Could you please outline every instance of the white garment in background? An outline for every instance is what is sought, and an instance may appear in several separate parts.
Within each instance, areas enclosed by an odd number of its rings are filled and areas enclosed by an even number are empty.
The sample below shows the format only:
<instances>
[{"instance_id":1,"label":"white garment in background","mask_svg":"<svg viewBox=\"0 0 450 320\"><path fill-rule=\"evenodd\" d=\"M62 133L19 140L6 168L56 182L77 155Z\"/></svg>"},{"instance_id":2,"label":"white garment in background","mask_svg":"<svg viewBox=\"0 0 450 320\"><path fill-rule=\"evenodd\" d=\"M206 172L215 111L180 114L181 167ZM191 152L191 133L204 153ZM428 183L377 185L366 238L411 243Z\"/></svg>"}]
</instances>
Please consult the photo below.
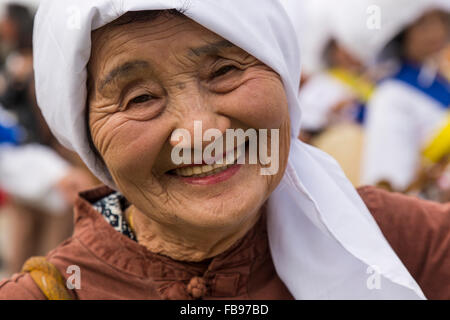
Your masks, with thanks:
<instances>
[{"instance_id":1,"label":"white garment in background","mask_svg":"<svg viewBox=\"0 0 450 320\"><path fill-rule=\"evenodd\" d=\"M432 98L413 87L398 80L392 79L384 82L378 87L369 104L366 125L366 139L362 171L362 183L374 185L382 181L388 181L397 190L405 190L415 179L421 164L421 151L437 132L446 119L449 111Z\"/></svg>"},{"instance_id":2,"label":"white garment in background","mask_svg":"<svg viewBox=\"0 0 450 320\"><path fill-rule=\"evenodd\" d=\"M179 9L188 17L245 50L276 71L282 79L289 104L292 132L292 143L286 172L279 186L269 199L268 225L269 241L275 267L279 276L296 299L423 299L424 295L414 279L391 248L362 200L335 161L324 153L300 142L297 138L300 128L301 115L298 99L299 82L301 73L299 47L296 33L287 13L279 1L275 0L104 0L43 0L36 18L34 40L35 73L38 102L51 129L64 145L76 151L96 175L109 186L116 187L107 170L97 161L87 142L85 121L87 65L91 52L91 31L109 23L128 11ZM374 288L366 285L375 271L380 279L380 287Z\"/></svg>"},{"instance_id":3,"label":"white garment in background","mask_svg":"<svg viewBox=\"0 0 450 320\"><path fill-rule=\"evenodd\" d=\"M64 160L54 151L47 147L34 144L21 146L0 145L0 187L12 197L19 201L41 210L46 213L51 214L58 214L65 213L68 208L68 205L62 194L57 190L56 185L60 180L68 174L69 168L68 163Z\"/></svg>"},{"instance_id":4,"label":"white garment in background","mask_svg":"<svg viewBox=\"0 0 450 320\"><path fill-rule=\"evenodd\" d=\"M303 112L302 125L302 129L310 131L317 131L322 129L328 124L330 112L339 104L350 99L355 98L355 95L349 87L331 75L324 72L311 77L305 85L301 89L299 95L299 102L302 107Z\"/></svg>"}]
</instances>

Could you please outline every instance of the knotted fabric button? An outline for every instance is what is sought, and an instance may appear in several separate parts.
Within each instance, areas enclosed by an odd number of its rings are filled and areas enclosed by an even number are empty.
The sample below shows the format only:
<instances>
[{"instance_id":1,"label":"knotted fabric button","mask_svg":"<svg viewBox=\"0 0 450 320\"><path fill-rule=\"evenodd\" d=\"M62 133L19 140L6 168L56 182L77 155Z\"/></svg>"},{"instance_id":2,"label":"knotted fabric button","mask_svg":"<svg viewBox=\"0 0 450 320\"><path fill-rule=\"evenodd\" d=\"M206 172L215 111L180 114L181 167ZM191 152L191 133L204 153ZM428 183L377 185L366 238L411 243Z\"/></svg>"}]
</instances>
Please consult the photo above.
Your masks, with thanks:
<instances>
[{"instance_id":1,"label":"knotted fabric button","mask_svg":"<svg viewBox=\"0 0 450 320\"><path fill-rule=\"evenodd\" d=\"M200 277L195 277L190 280L190 281L187 287L187 292L195 299L200 299L205 296L207 292L206 280Z\"/></svg>"}]
</instances>

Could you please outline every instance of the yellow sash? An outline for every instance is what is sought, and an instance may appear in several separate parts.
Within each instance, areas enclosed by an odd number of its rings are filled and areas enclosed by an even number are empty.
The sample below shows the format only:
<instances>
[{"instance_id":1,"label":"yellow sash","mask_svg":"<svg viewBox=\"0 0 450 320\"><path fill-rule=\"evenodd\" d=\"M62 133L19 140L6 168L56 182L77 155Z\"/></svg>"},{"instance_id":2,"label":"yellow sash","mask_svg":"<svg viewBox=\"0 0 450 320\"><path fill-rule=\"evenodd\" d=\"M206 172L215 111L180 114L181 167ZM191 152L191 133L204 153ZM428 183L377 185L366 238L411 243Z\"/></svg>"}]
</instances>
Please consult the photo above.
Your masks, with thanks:
<instances>
[{"instance_id":1,"label":"yellow sash","mask_svg":"<svg viewBox=\"0 0 450 320\"><path fill-rule=\"evenodd\" d=\"M344 69L339 68L335 68L328 71L330 75L339 80L353 89L356 94L361 102L367 103L375 90L375 85L364 77L356 75Z\"/></svg>"},{"instance_id":2,"label":"yellow sash","mask_svg":"<svg viewBox=\"0 0 450 320\"><path fill-rule=\"evenodd\" d=\"M433 163L437 163L442 160L445 156L450 154L450 112L449 114L446 123L436 136L433 139L425 148L423 151L423 155L426 161Z\"/></svg>"}]
</instances>

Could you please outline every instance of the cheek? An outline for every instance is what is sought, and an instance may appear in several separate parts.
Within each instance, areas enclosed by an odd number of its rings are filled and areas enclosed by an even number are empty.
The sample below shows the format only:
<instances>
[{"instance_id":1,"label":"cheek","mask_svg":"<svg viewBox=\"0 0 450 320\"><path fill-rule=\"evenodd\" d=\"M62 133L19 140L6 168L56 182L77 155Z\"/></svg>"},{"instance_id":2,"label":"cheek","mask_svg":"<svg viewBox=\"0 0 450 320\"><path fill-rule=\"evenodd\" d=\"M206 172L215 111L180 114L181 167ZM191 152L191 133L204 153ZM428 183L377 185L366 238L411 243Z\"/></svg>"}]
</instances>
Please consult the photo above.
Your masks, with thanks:
<instances>
[{"instance_id":1,"label":"cheek","mask_svg":"<svg viewBox=\"0 0 450 320\"><path fill-rule=\"evenodd\" d=\"M129 179L135 182L141 178L148 179L151 174L157 158L167 139L170 134L170 129L171 125L162 120L145 121L127 120L124 115L117 114L112 116L108 126L104 126L98 133L104 132L104 140L109 142L106 146L105 151L102 155L106 164L115 180ZM119 184L124 181L115 181Z\"/></svg>"},{"instance_id":2,"label":"cheek","mask_svg":"<svg viewBox=\"0 0 450 320\"><path fill-rule=\"evenodd\" d=\"M278 157L279 161L279 169L276 174L261 177L267 181L270 193L278 185L283 175L285 170L290 148L291 131L290 126L290 119L288 107L288 103L283 84L278 78L262 78L250 80L230 95L233 103L228 104L228 110L232 116L249 127L258 129L279 129L279 136L278 145L272 149L270 130L268 138L268 153L274 151L273 157Z\"/></svg>"},{"instance_id":3,"label":"cheek","mask_svg":"<svg viewBox=\"0 0 450 320\"><path fill-rule=\"evenodd\" d=\"M224 109L229 115L250 127L257 129L261 128L268 129L279 129L287 119L288 115L288 104L283 85L278 78L274 79L270 78L263 78L250 80L228 95Z\"/></svg>"}]
</instances>

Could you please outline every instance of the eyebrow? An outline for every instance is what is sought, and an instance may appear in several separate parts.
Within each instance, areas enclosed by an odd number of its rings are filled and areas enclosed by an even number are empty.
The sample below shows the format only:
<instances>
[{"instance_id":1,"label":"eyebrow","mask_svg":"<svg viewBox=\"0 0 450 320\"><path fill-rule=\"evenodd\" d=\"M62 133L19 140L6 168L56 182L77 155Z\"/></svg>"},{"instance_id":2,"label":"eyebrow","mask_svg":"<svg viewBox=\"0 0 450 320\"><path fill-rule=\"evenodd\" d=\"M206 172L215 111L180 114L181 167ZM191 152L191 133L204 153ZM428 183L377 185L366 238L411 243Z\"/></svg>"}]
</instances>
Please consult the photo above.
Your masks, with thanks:
<instances>
[{"instance_id":1,"label":"eyebrow","mask_svg":"<svg viewBox=\"0 0 450 320\"><path fill-rule=\"evenodd\" d=\"M127 62L115 68L111 71L108 74L99 84L99 91L101 91L116 79L121 77L125 77L131 72L137 69L150 68L149 62L142 60L136 60ZM221 40L211 44L189 49L189 55L194 55L198 57L204 55L208 55L217 54L221 49L234 47L236 46L227 40Z\"/></svg>"},{"instance_id":2,"label":"eyebrow","mask_svg":"<svg viewBox=\"0 0 450 320\"><path fill-rule=\"evenodd\" d=\"M130 61L123 64L115 68L111 71L108 74L100 83L99 88L100 92L101 91L108 85L116 79L116 78L123 77L127 76L131 71L142 68L149 68L150 66L148 62L141 60L136 60L134 61Z\"/></svg>"}]
</instances>

